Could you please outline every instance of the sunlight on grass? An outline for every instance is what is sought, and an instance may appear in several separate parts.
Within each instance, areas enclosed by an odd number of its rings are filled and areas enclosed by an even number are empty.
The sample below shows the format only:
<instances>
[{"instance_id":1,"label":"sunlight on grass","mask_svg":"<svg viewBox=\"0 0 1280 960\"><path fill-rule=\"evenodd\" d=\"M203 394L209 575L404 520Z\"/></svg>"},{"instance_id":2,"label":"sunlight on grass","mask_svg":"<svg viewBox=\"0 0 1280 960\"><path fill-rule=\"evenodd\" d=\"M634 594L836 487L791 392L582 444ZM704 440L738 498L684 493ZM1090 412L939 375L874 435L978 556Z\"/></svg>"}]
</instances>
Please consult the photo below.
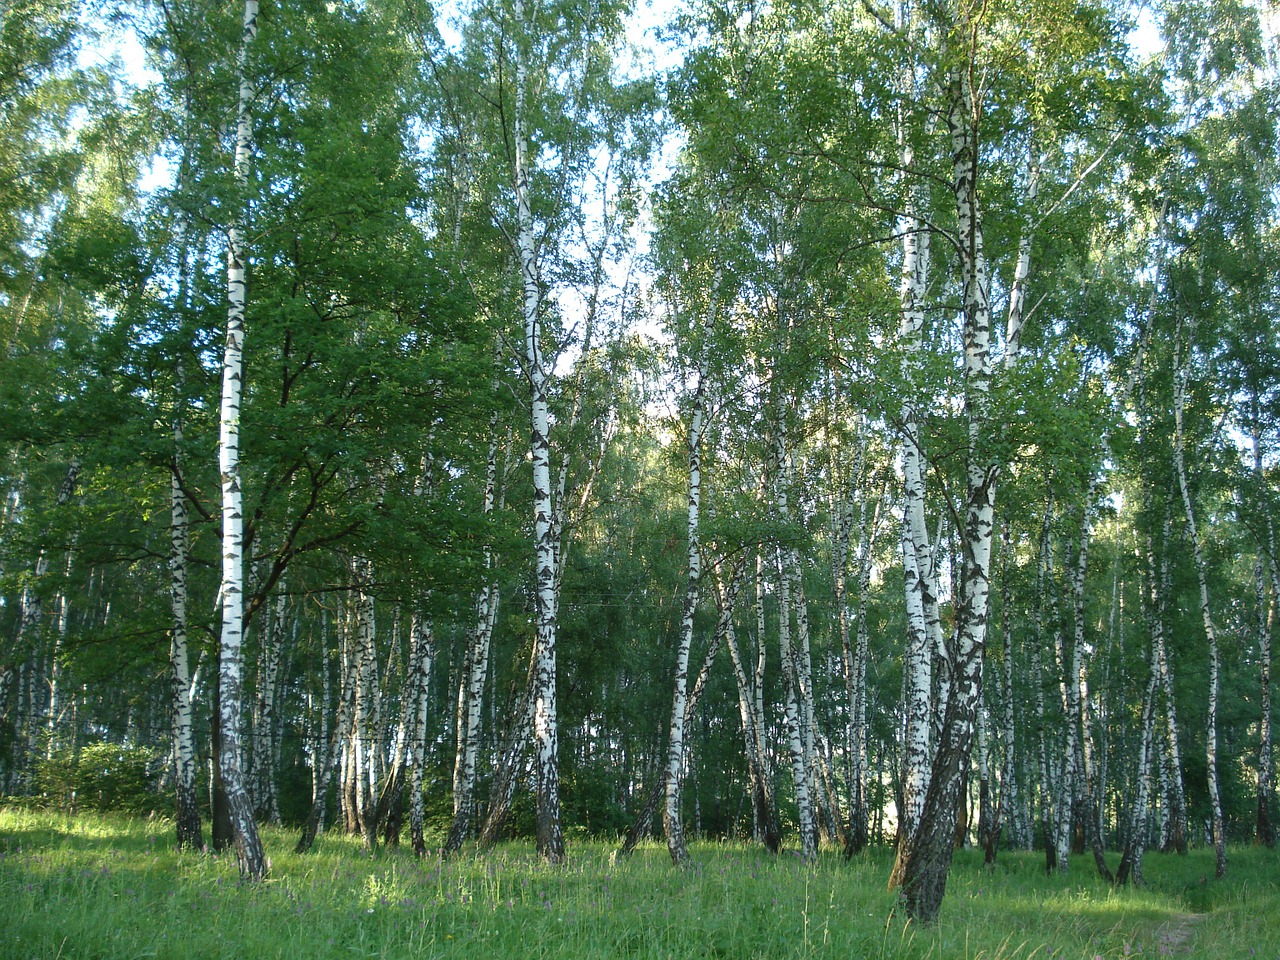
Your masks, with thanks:
<instances>
[{"instance_id":1,"label":"sunlight on grass","mask_svg":"<svg viewBox=\"0 0 1280 960\"><path fill-rule=\"evenodd\" d=\"M1067 875L1046 876L1037 855L1003 853L994 871L986 871L972 851L958 853L939 924L925 928L906 922L885 882L892 858L885 849L849 862L827 850L812 869L792 855L771 856L757 847L725 843L695 844L692 868L675 871L663 845L644 844L627 861L612 862L612 844L579 840L566 867L547 867L526 842L443 862L383 848L370 855L352 838L328 834L308 856L292 854L293 832L267 828L262 834L273 869L265 884L242 885L232 854L180 853L172 848L172 825L161 821L63 816L0 809L0 895L13 922L0 926L0 957L81 958L171 957L175 960L254 957L525 958L842 958L886 960L1121 960L1128 957L1276 958L1280 900L1274 851L1233 850L1233 872L1225 882L1199 882L1212 852L1147 859L1147 888L1112 890L1079 858Z\"/></svg>"}]
</instances>

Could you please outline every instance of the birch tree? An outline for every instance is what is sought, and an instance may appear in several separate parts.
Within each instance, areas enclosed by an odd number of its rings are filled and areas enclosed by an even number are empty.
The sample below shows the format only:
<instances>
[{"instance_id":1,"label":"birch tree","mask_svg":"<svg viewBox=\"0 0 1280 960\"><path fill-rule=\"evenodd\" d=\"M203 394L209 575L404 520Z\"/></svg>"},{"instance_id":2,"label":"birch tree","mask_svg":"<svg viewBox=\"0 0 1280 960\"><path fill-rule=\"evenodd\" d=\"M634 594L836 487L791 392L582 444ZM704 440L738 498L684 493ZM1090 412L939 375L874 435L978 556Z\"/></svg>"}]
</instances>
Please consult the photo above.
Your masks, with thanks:
<instances>
[{"instance_id":1,"label":"birch tree","mask_svg":"<svg viewBox=\"0 0 1280 960\"><path fill-rule=\"evenodd\" d=\"M243 205L228 229L227 279L228 310L223 364L219 446L219 468L222 490L222 583L219 591L222 614L218 677L219 733L218 777L226 796L241 877L260 881L266 874L266 863L244 777L240 741L240 714L242 697L245 573L243 495L240 462L240 437L246 322L246 277L248 257L245 222L248 210ZM246 0L238 64L239 91L237 105L233 178L241 196L247 191L253 142L252 111L254 92L248 69L249 54L258 32L258 0Z\"/></svg>"}]
</instances>

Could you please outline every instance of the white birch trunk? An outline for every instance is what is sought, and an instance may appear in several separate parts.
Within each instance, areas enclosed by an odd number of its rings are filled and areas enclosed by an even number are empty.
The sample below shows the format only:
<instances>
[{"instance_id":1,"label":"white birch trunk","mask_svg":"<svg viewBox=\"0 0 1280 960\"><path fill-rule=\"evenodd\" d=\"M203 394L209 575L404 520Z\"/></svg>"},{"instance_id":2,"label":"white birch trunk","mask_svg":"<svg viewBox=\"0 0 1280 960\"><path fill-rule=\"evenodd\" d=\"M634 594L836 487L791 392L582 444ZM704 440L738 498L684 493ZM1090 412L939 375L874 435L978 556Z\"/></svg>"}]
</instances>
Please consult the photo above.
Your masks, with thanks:
<instances>
[{"instance_id":1,"label":"white birch trunk","mask_svg":"<svg viewBox=\"0 0 1280 960\"><path fill-rule=\"evenodd\" d=\"M1219 653L1216 629L1211 610L1207 571L1197 527L1194 505L1189 488L1185 459L1184 413L1190 345L1181 343L1181 330L1175 338L1174 404L1175 426L1174 462L1177 481L1184 509L1188 536L1190 541L1198 580L1201 617L1209 649L1209 684L1206 727L1206 760L1212 822L1212 839L1216 854L1216 876L1220 879L1225 876L1227 863L1225 829L1217 764L1217 716L1219 689Z\"/></svg>"},{"instance_id":2,"label":"white birch trunk","mask_svg":"<svg viewBox=\"0 0 1280 960\"><path fill-rule=\"evenodd\" d=\"M377 800L380 775L380 715L381 711L376 639L375 602L371 593L372 565L368 559L358 557L352 559L352 571L355 587L354 605L356 674L353 779L356 791L356 812L365 850L373 850L377 841Z\"/></svg>"},{"instance_id":3,"label":"white birch trunk","mask_svg":"<svg viewBox=\"0 0 1280 960\"><path fill-rule=\"evenodd\" d=\"M941 646L940 622L937 616L937 584L925 513L925 465L918 420L919 364L930 261L930 235L920 217L919 205L924 201L916 189L908 195L908 209L901 221L903 264L899 292L901 304L900 336L905 354L903 374L907 398L902 413L900 456L903 484L901 552L903 560L907 627L906 651L904 656L906 733L903 752L902 803L898 813L899 844L907 842L914 835L922 811L932 755L933 695L933 657ZM913 164L912 150L904 146L904 168ZM889 882L892 887L902 880L897 864Z\"/></svg>"},{"instance_id":4,"label":"white birch trunk","mask_svg":"<svg viewBox=\"0 0 1280 960\"><path fill-rule=\"evenodd\" d=\"M1150 786L1152 770L1152 755L1156 745L1154 736L1156 701L1158 694L1158 672L1153 658L1150 678L1144 699L1139 752L1136 768L1134 801L1129 816L1128 834L1116 876L1116 884L1121 885L1131 883L1136 886L1143 885L1142 866L1145 851L1150 799Z\"/></svg>"},{"instance_id":5,"label":"white birch trunk","mask_svg":"<svg viewBox=\"0 0 1280 960\"><path fill-rule=\"evenodd\" d=\"M172 750L175 776L177 844L179 848L198 850L203 846L200 814L196 790L197 770L191 694L191 676L188 651L188 579L189 521L186 500L180 481L182 437L181 419L175 416L173 425L174 457L170 488L170 549L169 564L171 613L173 620L171 631L171 708Z\"/></svg>"},{"instance_id":6,"label":"white birch trunk","mask_svg":"<svg viewBox=\"0 0 1280 960\"><path fill-rule=\"evenodd\" d=\"M240 467L240 419L244 370L243 355L245 337L247 248L245 234L247 207L242 195L228 232L228 311L222 381L219 442L219 464L222 494L222 583L220 592L222 609L219 664L219 719L220 734L219 779L225 792L241 878L258 880L265 876L266 864L244 778L240 731L242 691L244 620L244 527L242 485ZM258 0L246 0L238 64L239 86L233 178L241 194L247 193L250 156L253 149L251 107L253 92L248 73L248 53L257 33Z\"/></svg>"},{"instance_id":7,"label":"white birch trunk","mask_svg":"<svg viewBox=\"0 0 1280 960\"><path fill-rule=\"evenodd\" d=\"M774 809L774 796L772 775L769 763L762 720L757 716L756 705L757 684L747 673L733 626L731 609L725 610L726 602L721 602L721 615L725 622L725 635L732 662L738 695L740 720L742 725L753 792L754 820L761 839L772 852L778 852L780 840Z\"/></svg>"},{"instance_id":8,"label":"white birch trunk","mask_svg":"<svg viewBox=\"0 0 1280 960\"><path fill-rule=\"evenodd\" d=\"M492 546L484 545L484 567L487 581L477 597L476 626L471 636L459 689L458 720L458 750L455 762L453 822L442 854L447 856L460 850L470 832L475 813L475 790L477 766L482 733L483 696L488 669L490 645L498 611L499 594L497 582L492 580L493 558ZM490 441L486 466L486 480L482 503L482 515L491 517L497 502L498 458L497 415L490 419Z\"/></svg>"},{"instance_id":9,"label":"white birch trunk","mask_svg":"<svg viewBox=\"0 0 1280 960\"><path fill-rule=\"evenodd\" d=\"M1258 804L1256 822L1255 842L1270 848L1275 847L1275 830L1272 817L1273 769L1272 751L1273 747L1271 712L1271 654L1277 599L1280 594L1280 570L1277 566L1273 525L1269 515L1267 521L1267 540L1271 573L1272 591L1268 602L1263 560L1260 552L1255 568L1258 604L1258 634L1260 669L1260 694L1259 755L1257 779ZM1255 472L1260 473L1260 454L1255 439Z\"/></svg>"},{"instance_id":10,"label":"white birch trunk","mask_svg":"<svg viewBox=\"0 0 1280 960\"><path fill-rule=\"evenodd\" d=\"M950 647L947 707L919 826L905 851L901 880L902 900L910 917L929 923L937 918L952 857L961 787L970 757L976 713L979 706L988 611L995 489L999 466L987 449L986 434L990 429L991 343L992 318L977 189L977 105L963 70L953 77L948 120L952 151L953 191L956 202L964 312L964 416L969 429L960 573L953 637Z\"/></svg>"},{"instance_id":11,"label":"white birch trunk","mask_svg":"<svg viewBox=\"0 0 1280 960\"><path fill-rule=\"evenodd\" d=\"M1007 519L1003 525L1001 558L1003 571L1002 582L1005 600L1002 604L1003 678L1004 709L1002 714L1004 754L1000 777L1000 801L998 823L1008 830L1012 846L1019 848L1029 845L1022 830L1021 803L1017 773L1017 747L1015 717L1015 691L1014 687L1012 614L1007 567L1012 548L1011 527Z\"/></svg>"},{"instance_id":12,"label":"white birch trunk","mask_svg":"<svg viewBox=\"0 0 1280 960\"><path fill-rule=\"evenodd\" d=\"M696 385L690 417L687 445L688 465L688 494L686 524L687 546L687 570L686 589L677 650L673 700L668 739L668 751L666 763L663 823L669 852L676 866L687 864L689 857L680 815L681 770L685 757L685 715L687 702L688 670L701 578L700 515L702 488L701 448L705 414L706 371L705 352L707 348L704 344L700 351ZM704 332L709 337L714 321L714 305L708 311Z\"/></svg>"},{"instance_id":13,"label":"white birch trunk","mask_svg":"<svg viewBox=\"0 0 1280 960\"><path fill-rule=\"evenodd\" d=\"M818 843L814 788L810 758L807 699L810 693L804 677L804 643L807 639L801 627L806 623L803 613L797 614L798 650L792 644L792 613L803 606L803 597L798 589L795 550L782 545L778 550L779 578L779 632L780 658L784 682L784 708L798 814L802 857L811 863L817 856ZM777 511L783 523L790 523L791 515L788 488L790 481L789 456L780 414L772 429Z\"/></svg>"},{"instance_id":14,"label":"white birch trunk","mask_svg":"<svg viewBox=\"0 0 1280 960\"><path fill-rule=\"evenodd\" d=\"M410 801L410 833L413 852L420 857L425 856L427 851L425 839L425 812L423 790L429 729L429 704L430 684L436 650L431 621L415 609L411 617L410 634L410 674L407 684L411 699L403 708L412 719L411 735L409 739Z\"/></svg>"},{"instance_id":15,"label":"white birch trunk","mask_svg":"<svg viewBox=\"0 0 1280 960\"><path fill-rule=\"evenodd\" d=\"M554 864L565 860L565 846L560 820L556 683L557 581L556 546L553 534L554 507L551 488L548 383L541 344L541 279L538 264L530 193L531 147L528 136L527 91L530 81L528 63L517 42L513 128L514 156L513 180L517 209L517 245L521 283L526 368L530 383L531 450L533 489L536 635L532 657L532 705L535 758L537 845L540 855ZM527 29L524 1L516 0L516 21Z\"/></svg>"}]
</instances>

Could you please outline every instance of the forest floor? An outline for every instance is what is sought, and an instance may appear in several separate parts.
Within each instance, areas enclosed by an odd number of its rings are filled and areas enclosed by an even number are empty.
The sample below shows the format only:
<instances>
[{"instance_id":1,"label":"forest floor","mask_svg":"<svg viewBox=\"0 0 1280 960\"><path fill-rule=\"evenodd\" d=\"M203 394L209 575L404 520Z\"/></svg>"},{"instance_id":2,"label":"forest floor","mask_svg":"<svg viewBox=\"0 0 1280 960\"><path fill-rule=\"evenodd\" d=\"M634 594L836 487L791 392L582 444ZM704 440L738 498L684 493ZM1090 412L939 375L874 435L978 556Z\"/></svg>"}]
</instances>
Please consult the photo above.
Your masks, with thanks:
<instances>
[{"instance_id":1,"label":"forest floor","mask_svg":"<svg viewBox=\"0 0 1280 960\"><path fill-rule=\"evenodd\" d=\"M676 871L661 845L643 846L625 862L612 862L613 845L583 838L571 843L569 865L549 868L522 842L443 863L398 849L364 853L354 839L327 833L307 856L293 855L294 831L266 829L263 836L272 867L266 882L240 884L233 856L174 852L172 824L166 821L0 809L0 960L67 960L331 958L466 958L470 960L656 958L840 958L846 960L1105 960L1134 957L1280 960L1280 852L1250 847L1231 848L1228 876L1214 881L1212 850L1194 850L1187 856L1147 854L1144 888L1113 889L1098 878L1086 857L1074 859L1067 874L1045 875L1039 854L1002 852L994 870L984 870L978 852L961 850L956 859L939 923L927 928L907 923L886 885L892 851L879 849L849 861L827 850L812 869L792 855L772 856L753 846L723 843L694 844L692 868Z\"/></svg>"}]
</instances>

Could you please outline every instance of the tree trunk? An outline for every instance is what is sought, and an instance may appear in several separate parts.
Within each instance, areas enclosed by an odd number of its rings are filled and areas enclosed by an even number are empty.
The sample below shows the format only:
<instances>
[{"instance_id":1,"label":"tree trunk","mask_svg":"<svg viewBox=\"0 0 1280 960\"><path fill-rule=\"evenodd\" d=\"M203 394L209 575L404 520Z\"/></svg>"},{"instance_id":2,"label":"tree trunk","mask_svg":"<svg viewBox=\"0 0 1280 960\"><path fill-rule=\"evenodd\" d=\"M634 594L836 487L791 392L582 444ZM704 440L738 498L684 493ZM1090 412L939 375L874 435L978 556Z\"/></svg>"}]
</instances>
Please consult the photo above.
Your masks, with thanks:
<instances>
[{"instance_id":1,"label":"tree trunk","mask_svg":"<svg viewBox=\"0 0 1280 960\"><path fill-rule=\"evenodd\" d=\"M1151 756L1155 745L1154 740L1155 713L1158 690L1158 674L1153 656L1151 674L1144 699L1142 715L1143 719L1139 752L1135 775L1134 801L1129 816L1129 831L1123 846L1122 857L1115 876L1116 885L1132 884L1139 887L1143 883L1142 870L1143 855L1145 850L1148 818L1149 790L1152 769Z\"/></svg>"},{"instance_id":2,"label":"tree trunk","mask_svg":"<svg viewBox=\"0 0 1280 960\"><path fill-rule=\"evenodd\" d=\"M940 624L930 613L936 608L937 584L925 515L925 462L918 420L918 400L922 391L918 370L930 261L930 235L919 215L924 200L917 189L908 194L908 209L902 220L903 265L899 291L901 304L900 337L906 354L903 363L906 397L902 413L900 456L903 485L901 545L907 625L903 709L906 719L898 824L900 852L915 832L928 786L933 716L933 657L940 647ZM889 881L890 888L900 885L905 858L899 855ZM903 145L904 168L909 168L914 158L910 147Z\"/></svg>"},{"instance_id":3,"label":"tree trunk","mask_svg":"<svg viewBox=\"0 0 1280 960\"><path fill-rule=\"evenodd\" d=\"M173 621L171 632L171 715L176 803L175 822L178 848L198 850L204 846L196 787L196 763L187 636L188 566L189 524L186 500L180 481L182 434L181 421L176 415L173 424L174 452L170 491L171 516L169 565L171 610Z\"/></svg>"},{"instance_id":4,"label":"tree trunk","mask_svg":"<svg viewBox=\"0 0 1280 960\"><path fill-rule=\"evenodd\" d=\"M765 744L763 725L756 713L756 685L746 673L733 625L731 611L726 618L725 604L718 595L718 603L722 609L720 615L726 624L725 638L731 657L738 694L740 719L744 736L755 824L766 847L773 853L778 853L781 840L775 807L772 776Z\"/></svg>"},{"instance_id":5,"label":"tree trunk","mask_svg":"<svg viewBox=\"0 0 1280 960\"><path fill-rule=\"evenodd\" d=\"M1255 843L1271 848L1275 846L1276 839L1272 816L1272 785L1271 650L1277 598L1280 594L1280 568L1277 564L1273 523L1269 511L1266 520L1267 541L1264 549L1260 546L1254 572L1257 609L1256 629L1260 667L1260 712L1257 781L1257 807L1255 829ZM1264 475L1258 418L1255 414L1252 435L1254 462L1254 476L1261 482ZM1271 577L1271 590L1269 598L1266 570L1269 561Z\"/></svg>"},{"instance_id":6,"label":"tree trunk","mask_svg":"<svg viewBox=\"0 0 1280 960\"><path fill-rule=\"evenodd\" d=\"M1185 462L1185 438L1183 423L1190 342L1183 344L1180 328L1175 338L1175 371L1174 402L1175 424L1174 464L1198 581L1201 617L1209 649L1209 682L1206 739L1206 764L1211 808L1212 838L1216 855L1215 875L1220 879L1225 876L1227 864L1225 830L1217 765L1217 716L1219 689L1219 653L1216 629L1211 612L1207 570L1198 532L1193 501L1190 493Z\"/></svg>"},{"instance_id":7,"label":"tree trunk","mask_svg":"<svg viewBox=\"0 0 1280 960\"><path fill-rule=\"evenodd\" d=\"M266 875L266 863L243 773L243 762L239 731L242 700L242 648L244 628L244 532L243 495L239 461L241 404L244 369L247 249L245 239L246 204L243 199L228 232L228 312L223 369L219 443L219 463L222 491L222 620L219 663L219 718L220 735L219 778L225 793L241 879L260 880ZM242 195L248 190L248 166L253 146L250 110L253 90L248 74L248 53L257 32L258 0L246 0L238 65L239 81L236 146L233 167L235 184Z\"/></svg>"},{"instance_id":8,"label":"tree trunk","mask_svg":"<svg viewBox=\"0 0 1280 960\"><path fill-rule=\"evenodd\" d=\"M498 610L499 593L496 581L488 580L477 597L476 626L470 638L459 693L458 751L455 763L453 819L442 855L446 857L460 851L470 832L475 813L475 787L478 757L482 734L483 697L489 661L489 650ZM497 502L498 458L497 415L490 419L490 434L482 515L491 516ZM494 565L492 547L486 543L484 547L484 567L488 577Z\"/></svg>"},{"instance_id":9,"label":"tree trunk","mask_svg":"<svg viewBox=\"0 0 1280 960\"><path fill-rule=\"evenodd\" d=\"M374 599L370 592L372 588L372 563L364 557L352 559L352 571L355 587L354 605L356 674L355 715L353 747L353 782L356 795L355 811L365 850L371 850L376 846L378 826L377 809L378 784L380 779L381 709Z\"/></svg>"},{"instance_id":10,"label":"tree trunk","mask_svg":"<svg viewBox=\"0 0 1280 960\"><path fill-rule=\"evenodd\" d=\"M415 610L410 623L410 663L409 680L406 685L410 691L409 701L402 708L412 718L408 746L411 846L416 856L426 856L423 786L428 745L430 685L436 650L431 621L422 613Z\"/></svg>"},{"instance_id":11,"label":"tree trunk","mask_svg":"<svg viewBox=\"0 0 1280 960\"><path fill-rule=\"evenodd\" d=\"M535 609L536 631L531 663L537 849L540 855L553 864L563 862L566 856L560 816L556 685L557 577L550 467L548 372L544 366L541 342L542 328L541 278L537 258L529 180L532 163L526 113L527 88L531 82L524 56L518 56L515 66L514 145L514 189L517 207L517 243L523 302L525 361L531 388L530 407L535 569ZM516 20L525 24L524 0L516 0Z\"/></svg>"},{"instance_id":12,"label":"tree trunk","mask_svg":"<svg viewBox=\"0 0 1280 960\"><path fill-rule=\"evenodd\" d=\"M685 753L685 719L688 696L688 668L701 579L700 512L702 489L701 447L705 413L706 362L700 358L687 439L688 471L688 491L686 524L687 544L687 579L677 652L666 765L663 822L669 852L675 865L682 866L689 860L680 814L680 790ZM714 305L708 309L705 330L709 333L714 321Z\"/></svg>"},{"instance_id":13,"label":"tree trunk","mask_svg":"<svg viewBox=\"0 0 1280 960\"><path fill-rule=\"evenodd\" d=\"M529 675L521 692L513 693L512 711L507 720L505 733L500 745L497 762L489 793L487 816L479 834L478 843L481 848L491 847L501 836L509 815L520 766L527 740L527 733L532 727L531 711L533 691L533 677Z\"/></svg>"},{"instance_id":14,"label":"tree trunk","mask_svg":"<svg viewBox=\"0 0 1280 960\"><path fill-rule=\"evenodd\" d=\"M1069 680L1074 692L1072 697L1073 723L1079 725L1079 768L1076 780L1081 786L1078 805L1079 815L1077 819L1084 829L1086 842L1091 850L1098 874L1110 884L1115 880L1105 860L1103 844L1099 829L1100 795L1097 788L1088 693L1088 656L1093 649L1086 636L1085 607L1085 588L1095 492L1094 484L1090 483L1082 510L1076 549L1076 562L1068 570L1072 593L1073 647L1073 671Z\"/></svg>"},{"instance_id":15,"label":"tree trunk","mask_svg":"<svg viewBox=\"0 0 1280 960\"><path fill-rule=\"evenodd\" d=\"M948 654L950 668L946 711L917 830L898 856L905 863L901 871L901 898L910 918L929 924L937 920L952 857L960 793L969 762L976 714L980 702L988 610L994 504L998 465L986 448L990 423L989 396L991 380L991 315L982 226L977 204L977 137L974 99L965 74L960 70L953 78L948 124L951 140L964 306L964 415L969 432L959 586L953 636Z\"/></svg>"},{"instance_id":16,"label":"tree trunk","mask_svg":"<svg viewBox=\"0 0 1280 960\"><path fill-rule=\"evenodd\" d=\"M313 793L313 804L294 850L295 854L303 854L312 847L323 819L324 808L327 801L328 788L335 770L340 772L353 714L356 682L354 677L349 677L351 670L344 665L344 677L340 684L339 701L336 714L329 738L322 752L318 753L314 761L318 766Z\"/></svg>"}]
</instances>

